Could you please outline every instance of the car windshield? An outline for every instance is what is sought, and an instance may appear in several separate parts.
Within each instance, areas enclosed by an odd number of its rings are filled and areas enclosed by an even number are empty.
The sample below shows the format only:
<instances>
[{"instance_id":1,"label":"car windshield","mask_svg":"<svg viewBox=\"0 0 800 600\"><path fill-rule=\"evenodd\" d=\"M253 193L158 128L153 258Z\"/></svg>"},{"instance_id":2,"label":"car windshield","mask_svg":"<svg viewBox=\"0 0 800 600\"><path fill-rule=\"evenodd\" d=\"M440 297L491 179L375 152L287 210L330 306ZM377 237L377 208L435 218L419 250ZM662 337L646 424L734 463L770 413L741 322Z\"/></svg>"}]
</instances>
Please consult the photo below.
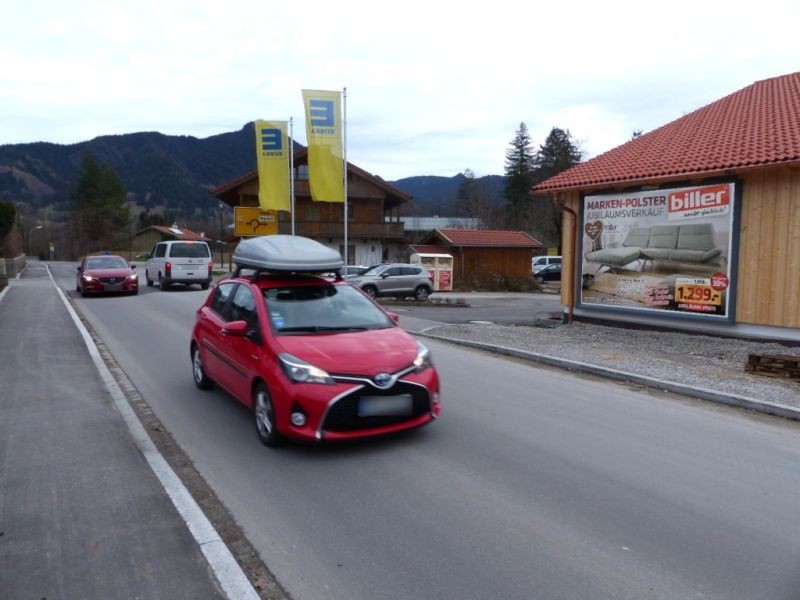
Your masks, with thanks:
<instances>
[{"instance_id":1,"label":"car windshield","mask_svg":"<svg viewBox=\"0 0 800 600\"><path fill-rule=\"evenodd\" d=\"M209 251L208 246L204 243L185 242L173 244L169 255L174 258L202 258L209 257Z\"/></svg>"},{"instance_id":2,"label":"car windshield","mask_svg":"<svg viewBox=\"0 0 800 600\"><path fill-rule=\"evenodd\" d=\"M365 270L361 275L364 276L376 276L385 270L389 265L379 265L373 266Z\"/></svg>"},{"instance_id":3,"label":"car windshield","mask_svg":"<svg viewBox=\"0 0 800 600\"><path fill-rule=\"evenodd\" d=\"M284 287L264 289L263 293L270 320L276 332L283 334L327 333L333 331L352 331L382 329L393 326L391 319L359 291L348 285L314 285L310 286Z\"/></svg>"},{"instance_id":4,"label":"car windshield","mask_svg":"<svg viewBox=\"0 0 800 600\"><path fill-rule=\"evenodd\" d=\"M86 266L87 269L100 269L123 268L128 268L129 266L125 260L118 256L102 256L100 257L95 257L87 259Z\"/></svg>"}]
</instances>

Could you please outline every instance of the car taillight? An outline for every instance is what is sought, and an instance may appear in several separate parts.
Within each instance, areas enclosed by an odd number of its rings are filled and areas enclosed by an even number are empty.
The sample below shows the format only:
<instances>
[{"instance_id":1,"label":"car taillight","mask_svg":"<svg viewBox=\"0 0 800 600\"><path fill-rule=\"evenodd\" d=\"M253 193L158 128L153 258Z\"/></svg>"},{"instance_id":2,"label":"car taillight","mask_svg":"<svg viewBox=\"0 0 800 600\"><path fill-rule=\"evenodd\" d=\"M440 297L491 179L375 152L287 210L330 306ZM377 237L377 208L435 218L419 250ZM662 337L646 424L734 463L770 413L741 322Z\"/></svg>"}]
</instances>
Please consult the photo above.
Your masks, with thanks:
<instances>
[{"instance_id":1,"label":"car taillight","mask_svg":"<svg viewBox=\"0 0 800 600\"><path fill-rule=\"evenodd\" d=\"M210 278L212 276L213 268L213 262L209 262L208 265L208 274Z\"/></svg>"},{"instance_id":2,"label":"car taillight","mask_svg":"<svg viewBox=\"0 0 800 600\"><path fill-rule=\"evenodd\" d=\"M166 277L170 277L171 275L171 270L172 266L170 262L166 262L165 265L165 275Z\"/></svg>"}]
</instances>

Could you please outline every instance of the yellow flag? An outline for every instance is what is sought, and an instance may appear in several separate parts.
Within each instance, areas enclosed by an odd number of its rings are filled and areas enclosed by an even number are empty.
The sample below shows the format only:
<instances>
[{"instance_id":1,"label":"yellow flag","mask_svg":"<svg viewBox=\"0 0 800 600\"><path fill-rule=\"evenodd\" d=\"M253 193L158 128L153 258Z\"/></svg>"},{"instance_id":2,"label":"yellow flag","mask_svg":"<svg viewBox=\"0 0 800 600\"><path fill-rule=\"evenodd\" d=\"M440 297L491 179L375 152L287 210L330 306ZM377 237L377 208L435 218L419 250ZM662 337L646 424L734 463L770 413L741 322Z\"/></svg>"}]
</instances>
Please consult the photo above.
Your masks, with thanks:
<instances>
[{"instance_id":1,"label":"yellow flag","mask_svg":"<svg viewBox=\"0 0 800 600\"><path fill-rule=\"evenodd\" d=\"M291 211L289 175L289 153L287 129L287 121L255 121L259 188L258 192L259 204L262 210Z\"/></svg>"},{"instance_id":2,"label":"yellow flag","mask_svg":"<svg viewBox=\"0 0 800 600\"><path fill-rule=\"evenodd\" d=\"M311 196L314 201L335 202L344 202L343 163L343 139L341 103L341 91L302 90L305 109L306 125L308 144L308 165Z\"/></svg>"}]
</instances>

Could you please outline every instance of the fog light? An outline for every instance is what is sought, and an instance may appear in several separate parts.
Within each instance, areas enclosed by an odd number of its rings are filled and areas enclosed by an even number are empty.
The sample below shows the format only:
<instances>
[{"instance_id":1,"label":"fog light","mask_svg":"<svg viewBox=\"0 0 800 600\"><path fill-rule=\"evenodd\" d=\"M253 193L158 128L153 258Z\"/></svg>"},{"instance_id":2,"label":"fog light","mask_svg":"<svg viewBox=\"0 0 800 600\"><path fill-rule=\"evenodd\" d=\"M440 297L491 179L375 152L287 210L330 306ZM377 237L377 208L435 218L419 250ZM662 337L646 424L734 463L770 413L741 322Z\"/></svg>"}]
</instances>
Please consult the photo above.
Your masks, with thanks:
<instances>
[{"instance_id":1,"label":"fog light","mask_svg":"<svg viewBox=\"0 0 800 600\"><path fill-rule=\"evenodd\" d=\"M291 422L294 426L301 427L305 425L307 420L305 415L300 412L293 412L290 418Z\"/></svg>"}]
</instances>

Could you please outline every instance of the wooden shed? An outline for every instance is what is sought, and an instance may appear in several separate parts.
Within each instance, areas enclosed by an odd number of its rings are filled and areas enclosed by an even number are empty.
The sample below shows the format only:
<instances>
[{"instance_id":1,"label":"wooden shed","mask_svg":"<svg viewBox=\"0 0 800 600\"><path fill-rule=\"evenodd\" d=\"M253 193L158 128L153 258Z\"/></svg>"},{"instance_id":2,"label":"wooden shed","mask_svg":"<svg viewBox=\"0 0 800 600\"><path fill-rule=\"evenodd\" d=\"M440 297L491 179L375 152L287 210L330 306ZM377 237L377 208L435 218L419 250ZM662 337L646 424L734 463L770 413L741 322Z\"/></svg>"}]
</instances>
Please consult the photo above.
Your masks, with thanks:
<instances>
[{"instance_id":1,"label":"wooden shed","mask_svg":"<svg viewBox=\"0 0 800 600\"><path fill-rule=\"evenodd\" d=\"M800 341L800 111L800 72L755 83L534 186L533 194L550 196L564 209L562 304L577 317L617 319L721 333Z\"/></svg>"},{"instance_id":2,"label":"wooden shed","mask_svg":"<svg viewBox=\"0 0 800 600\"><path fill-rule=\"evenodd\" d=\"M477 230L455 229L435 229L420 242L420 246L434 250L438 249L454 256L453 275L455 281L495 274L515 278L529 278L531 274L531 262L534 251L542 249L542 244L526 233L521 231Z\"/></svg>"}]
</instances>

